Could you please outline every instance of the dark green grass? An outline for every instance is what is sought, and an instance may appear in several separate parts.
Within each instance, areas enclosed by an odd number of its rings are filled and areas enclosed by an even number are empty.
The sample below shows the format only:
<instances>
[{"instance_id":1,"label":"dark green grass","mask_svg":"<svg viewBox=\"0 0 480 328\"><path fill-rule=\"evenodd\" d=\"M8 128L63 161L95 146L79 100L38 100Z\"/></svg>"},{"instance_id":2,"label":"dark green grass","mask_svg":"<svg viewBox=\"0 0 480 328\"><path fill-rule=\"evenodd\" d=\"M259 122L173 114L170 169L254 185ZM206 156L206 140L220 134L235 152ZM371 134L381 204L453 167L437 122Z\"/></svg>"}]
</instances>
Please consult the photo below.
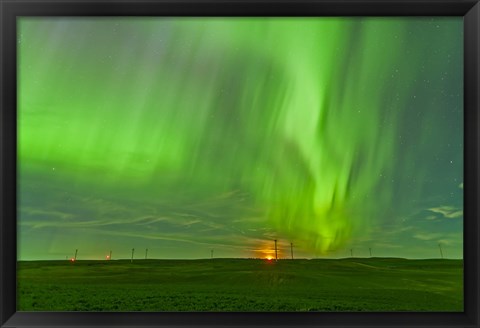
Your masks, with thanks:
<instances>
[{"instance_id":1,"label":"dark green grass","mask_svg":"<svg viewBox=\"0 0 480 328\"><path fill-rule=\"evenodd\" d=\"M176 260L103 261L79 261L72 263L65 261L35 261L18 263L18 310L23 311L463 311L463 260L410 260L394 258L351 258L336 260L281 260L277 262L251 259Z\"/></svg>"}]
</instances>

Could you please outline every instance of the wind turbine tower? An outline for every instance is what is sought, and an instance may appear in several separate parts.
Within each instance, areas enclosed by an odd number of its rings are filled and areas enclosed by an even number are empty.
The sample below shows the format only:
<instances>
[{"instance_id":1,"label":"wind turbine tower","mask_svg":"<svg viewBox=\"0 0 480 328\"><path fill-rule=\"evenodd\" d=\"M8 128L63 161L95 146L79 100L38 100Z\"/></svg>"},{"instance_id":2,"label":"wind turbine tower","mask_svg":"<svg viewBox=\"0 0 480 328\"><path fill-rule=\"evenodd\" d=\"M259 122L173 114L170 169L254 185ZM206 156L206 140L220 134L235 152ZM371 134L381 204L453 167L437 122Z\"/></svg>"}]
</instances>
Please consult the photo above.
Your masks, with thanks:
<instances>
[{"instance_id":1,"label":"wind turbine tower","mask_svg":"<svg viewBox=\"0 0 480 328\"><path fill-rule=\"evenodd\" d=\"M438 245L439 247L440 253L442 260L444 258L442 248L440 243Z\"/></svg>"}]
</instances>

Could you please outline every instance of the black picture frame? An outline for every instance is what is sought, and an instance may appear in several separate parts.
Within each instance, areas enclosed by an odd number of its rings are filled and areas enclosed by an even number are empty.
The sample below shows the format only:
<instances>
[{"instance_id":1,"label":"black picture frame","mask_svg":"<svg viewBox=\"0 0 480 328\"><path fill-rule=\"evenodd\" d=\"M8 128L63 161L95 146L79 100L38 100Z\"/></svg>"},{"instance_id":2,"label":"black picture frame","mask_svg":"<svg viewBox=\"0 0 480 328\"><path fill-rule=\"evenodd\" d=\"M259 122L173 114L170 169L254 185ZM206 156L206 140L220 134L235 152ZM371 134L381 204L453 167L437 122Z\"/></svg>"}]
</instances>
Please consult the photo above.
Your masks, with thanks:
<instances>
[{"instance_id":1,"label":"black picture frame","mask_svg":"<svg viewBox=\"0 0 480 328\"><path fill-rule=\"evenodd\" d=\"M97 1L81 0L0 0L1 28L1 82L0 97L1 101L0 122L1 139L0 184L0 208L1 212L0 229L0 270L0 327L175 327L179 326L198 327L202 326L223 327L270 326L293 327L311 326L320 327L378 327L382 326L423 327L480 327L479 297L480 293L479 270L480 231L478 206L479 162L479 60L480 5L477 0L264 0L101 0ZM16 18L25 16L463 16L464 20L464 234L464 312L454 313L427 313L423 312L407 313L240 313L196 313L82 312L16 312L16 105Z\"/></svg>"}]
</instances>

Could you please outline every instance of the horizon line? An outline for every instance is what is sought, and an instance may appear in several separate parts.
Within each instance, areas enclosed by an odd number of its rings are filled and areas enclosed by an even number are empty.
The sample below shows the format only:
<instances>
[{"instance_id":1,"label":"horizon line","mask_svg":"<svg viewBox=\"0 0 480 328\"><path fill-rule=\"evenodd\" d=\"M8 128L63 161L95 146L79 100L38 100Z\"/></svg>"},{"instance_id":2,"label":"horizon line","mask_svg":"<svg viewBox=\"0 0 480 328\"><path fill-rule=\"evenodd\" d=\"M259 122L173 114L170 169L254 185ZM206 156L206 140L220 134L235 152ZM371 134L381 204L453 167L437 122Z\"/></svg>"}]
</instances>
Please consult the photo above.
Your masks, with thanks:
<instances>
[{"instance_id":1,"label":"horizon line","mask_svg":"<svg viewBox=\"0 0 480 328\"><path fill-rule=\"evenodd\" d=\"M425 258L417 258L395 257L396 256L388 257L374 257L344 257L334 258L316 257L310 258L302 257L293 259L289 258L270 259L257 257L228 257L206 258L150 258L146 259L142 258L133 259L129 258L107 259L75 259L74 262L83 261L110 262L108 261L128 261L132 262L141 261L165 260L182 261L211 260L251 260L274 261L284 261L307 260L334 260L357 259L392 259L415 260L464 260L464 258L441 258L437 257ZM51 261L62 262L72 262L73 259L69 258L70 259L33 259L27 260L17 259L17 262Z\"/></svg>"}]
</instances>

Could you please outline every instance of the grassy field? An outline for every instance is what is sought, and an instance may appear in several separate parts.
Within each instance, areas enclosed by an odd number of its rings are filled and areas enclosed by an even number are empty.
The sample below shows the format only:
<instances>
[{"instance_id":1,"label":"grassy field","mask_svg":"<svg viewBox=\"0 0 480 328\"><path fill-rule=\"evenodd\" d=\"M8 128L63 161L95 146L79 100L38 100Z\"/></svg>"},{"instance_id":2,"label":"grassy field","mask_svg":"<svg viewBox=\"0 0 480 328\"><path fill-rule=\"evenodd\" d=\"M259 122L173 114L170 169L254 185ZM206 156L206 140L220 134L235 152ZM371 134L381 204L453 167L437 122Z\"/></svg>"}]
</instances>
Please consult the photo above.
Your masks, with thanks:
<instances>
[{"instance_id":1,"label":"grassy field","mask_svg":"<svg viewBox=\"0 0 480 328\"><path fill-rule=\"evenodd\" d=\"M280 311L463 311L463 260L412 260L388 258L351 258L349 259L287 260L273 261L246 259L170 260L103 261L79 261L72 263L65 261L31 261L18 263L18 310L23 311Z\"/></svg>"}]
</instances>

